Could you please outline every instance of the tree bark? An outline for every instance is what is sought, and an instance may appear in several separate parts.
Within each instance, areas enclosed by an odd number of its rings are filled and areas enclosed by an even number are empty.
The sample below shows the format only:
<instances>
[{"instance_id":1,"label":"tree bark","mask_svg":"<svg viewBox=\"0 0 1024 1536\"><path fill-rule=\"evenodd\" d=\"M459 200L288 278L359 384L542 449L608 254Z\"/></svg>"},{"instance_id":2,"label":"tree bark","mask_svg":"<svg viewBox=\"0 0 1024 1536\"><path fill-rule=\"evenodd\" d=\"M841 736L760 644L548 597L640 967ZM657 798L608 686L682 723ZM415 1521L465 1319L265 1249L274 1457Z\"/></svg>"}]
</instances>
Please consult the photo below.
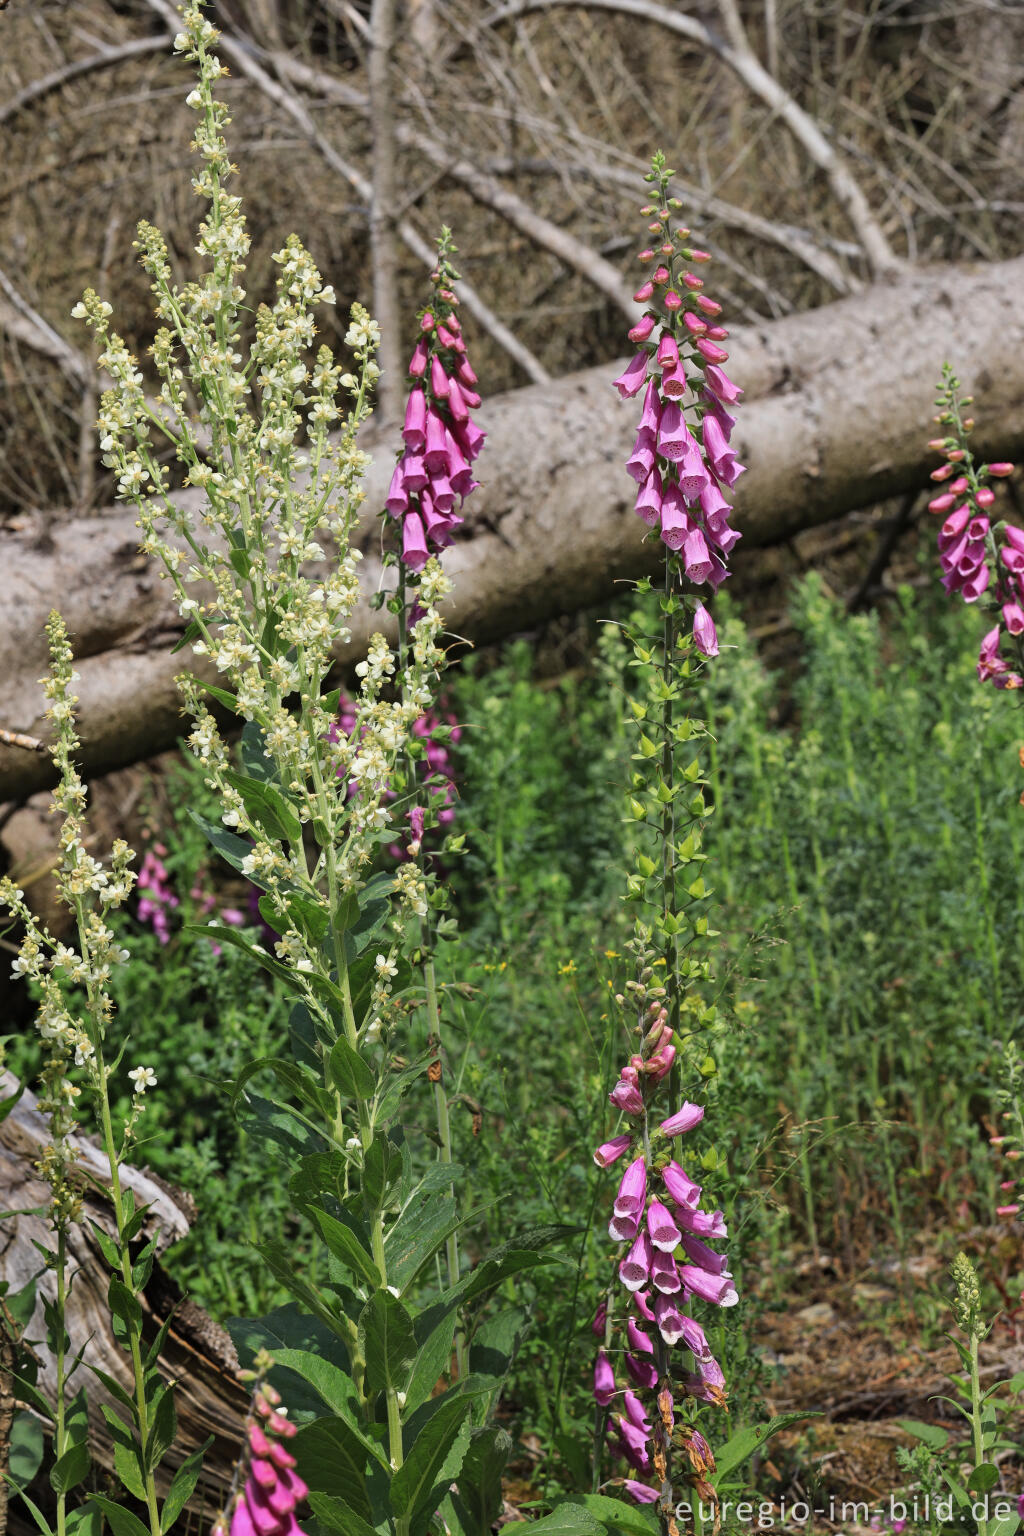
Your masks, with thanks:
<instances>
[{"instance_id":1,"label":"tree bark","mask_svg":"<svg viewBox=\"0 0 1024 1536\"><path fill-rule=\"evenodd\" d=\"M799 530L924 484L934 459L925 447L941 363L948 357L975 403L977 450L988 457L1013 459L1024 450L1024 258L977 268L922 269L817 310L734 331L728 372L746 390L734 439L748 470L736 490L737 521L748 547L776 542ZM474 641L491 640L551 616L607 599L621 580L654 570L658 554L632 510L632 483L622 467L635 431L639 402L620 402L610 386L611 365L487 400L479 416L490 437L480 464L485 483L471 501L465 535L444 558L456 586L446 612L453 632ZM187 657L169 654L182 624L151 563L137 553L134 516L117 508L67 525L48 543L31 520L0 536L0 672L4 680L0 728L46 736L39 680L47 667L43 628L50 606L62 608L78 654L82 761L89 774L117 767L167 748L182 730L174 679ZM47 757L13 746L0 744L0 800L22 797L52 781ZM393 461L391 440L380 444L369 478L367 508L380 508ZM362 605L354 617L352 643L338 659L354 659L382 618ZM374 591L380 569L367 531L363 590Z\"/></svg>"},{"instance_id":2,"label":"tree bark","mask_svg":"<svg viewBox=\"0 0 1024 1536\"><path fill-rule=\"evenodd\" d=\"M211 1516L224 1505L241 1442L248 1405L248 1390L236 1379L237 1357L226 1330L179 1293L157 1261L143 1298L145 1339L148 1344L172 1309L177 1308L160 1361L163 1374L175 1381L179 1432L157 1479L164 1493L177 1466L212 1434L215 1440L206 1456L201 1482L188 1509ZM52 1404L56 1395L55 1360L46 1345L43 1297L55 1297L53 1271L42 1270L40 1250L49 1251L53 1239L45 1217L25 1213L48 1205L49 1192L34 1167L49 1138L48 1121L37 1110L34 1096L28 1091L0 1126L0 1180L4 1211L20 1211L0 1222L0 1277L15 1292L38 1274L36 1307L25 1332L39 1361L37 1387ZM125 1390L133 1390L130 1361L113 1337L106 1298L108 1270L88 1223L95 1221L111 1236L116 1232L112 1209L93 1186L84 1194L83 1221L69 1230L69 1268L75 1277L67 1299L66 1324L73 1354L85 1345L84 1359L115 1378ZM191 1216L188 1199L141 1171L126 1165L121 1168L122 1181L149 1210L141 1238L159 1238L158 1254L187 1233ZM94 1462L113 1473L113 1445L101 1410L104 1403L124 1414L104 1385L89 1377L89 1443ZM90 1175L102 1187L108 1182L106 1158L88 1137L72 1138ZM0 1071L0 1100L13 1093L18 1083L12 1074Z\"/></svg>"}]
</instances>

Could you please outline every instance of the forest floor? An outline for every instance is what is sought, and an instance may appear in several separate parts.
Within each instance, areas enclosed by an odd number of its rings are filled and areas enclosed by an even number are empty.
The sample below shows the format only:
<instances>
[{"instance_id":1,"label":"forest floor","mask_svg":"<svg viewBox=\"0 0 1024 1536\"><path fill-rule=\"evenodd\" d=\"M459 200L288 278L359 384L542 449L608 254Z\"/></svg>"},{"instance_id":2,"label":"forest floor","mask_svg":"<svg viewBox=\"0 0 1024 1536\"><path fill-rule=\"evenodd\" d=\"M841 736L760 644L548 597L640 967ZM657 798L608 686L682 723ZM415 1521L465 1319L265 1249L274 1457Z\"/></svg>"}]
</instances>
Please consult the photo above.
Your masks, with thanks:
<instances>
[{"instance_id":1,"label":"forest floor","mask_svg":"<svg viewBox=\"0 0 1024 1536\"><path fill-rule=\"evenodd\" d=\"M947 1264L933 1252L924 1251L860 1278L842 1278L830 1270L826 1259L804 1261L797 1304L763 1314L758 1332L758 1346L777 1374L767 1393L767 1409L778 1414L801 1411L820 1416L777 1434L754 1470L753 1484L765 1500L777 1506L776 1529L856 1532L864 1528L886 1531L892 1525L894 1501L913 1479L898 1465L897 1448L911 1448L920 1441L903 1426L909 1421L945 1430L953 1442L967 1440L969 1431L949 1399L956 1392L949 1379L962 1368L948 1331L953 1320L937 1293L945 1288ZM1024 1370L1024 1306L1000 1314L980 1348L980 1377L983 1390ZM1018 1492L1024 1483L1024 1462L1012 1457L1001 1465L1002 1485ZM785 1517L798 1500L809 1504L812 1520L807 1524ZM1020 1438L1024 1417L1018 1409L1006 1424L1009 1438ZM867 1507L869 1520L842 1518L843 1505Z\"/></svg>"},{"instance_id":2,"label":"forest floor","mask_svg":"<svg viewBox=\"0 0 1024 1536\"><path fill-rule=\"evenodd\" d=\"M770 1377L765 1396L765 1416L806 1412L808 1420L778 1433L751 1466L746 1481L761 1501L762 1528L782 1533L843 1533L848 1536L889 1536L905 1502L913 1524L912 1498L902 1493L914 1480L899 1464L896 1450L921 1443L904 1425L934 1426L967 1447L969 1429L949 1400L956 1390L949 1379L961 1368L951 1336L952 1320L946 1300L948 1262L935 1251L922 1250L899 1264L895 1261L851 1277L837 1274L826 1255L793 1257L790 1296L759 1317L756 1346ZM1024 1370L1024 1305L1000 1314L980 1348L980 1377L983 1390ZM1001 1485L1015 1496L1024 1488L1024 1393L1014 1414L1003 1422L1007 1437L1022 1444L1021 1456L1000 1457ZM528 1455L513 1461L506 1483L505 1523L524 1519L519 1507L535 1498ZM752 1518L738 1521L742 1528L758 1530L758 1504ZM1005 1247L1009 1235L1005 1225L991 1235ZM729 1431L720 1426L719 1440L727 1440ZM735 1514L724 1526L737 1530Z\"/></svg>"}]
</instances>

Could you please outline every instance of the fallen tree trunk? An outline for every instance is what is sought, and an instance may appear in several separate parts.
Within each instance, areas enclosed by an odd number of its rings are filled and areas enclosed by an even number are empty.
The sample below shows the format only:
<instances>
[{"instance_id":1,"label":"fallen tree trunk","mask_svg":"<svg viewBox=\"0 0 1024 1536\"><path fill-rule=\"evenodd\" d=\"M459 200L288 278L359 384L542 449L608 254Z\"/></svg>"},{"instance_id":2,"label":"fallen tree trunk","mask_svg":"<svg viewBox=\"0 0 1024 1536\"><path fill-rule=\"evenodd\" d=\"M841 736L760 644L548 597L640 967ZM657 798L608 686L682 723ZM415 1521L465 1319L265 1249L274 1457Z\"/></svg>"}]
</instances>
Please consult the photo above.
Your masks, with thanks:
<instances>
[{"instance_id":1,"label":"fallen tree trunk","mask_svg":"<svg viewBox=\"0 0 1024 1536\"><path fill-rule=\"evenodd\" d=\"M748 547L776 542L799 530L897 494L923 482L932 463L925 446L936 380L947 357L975 398L978 450L989 457L1014 458L1024 447L1024 258L974 269L923 269L820 309L734 332L729 372L747 391L734 440L749 470L737 489L737 519ZM609 385L612 368L593 369L494 398L479 413L490 440L480 462L486 485L474 496L466 535L445 557L456 588L446 611L452 631L475 642L500 637L551 615L607 599L617 582L655 569L658 551L632 512L632 483L622 469L639 414L635 402L621 403ZM133 516L117 508L48 532L33 518L0 538L0 674L5 678L0 727L34 736L44 734L39 679L46 667L43 627L50 606L61 607L78 653L82 762L87 773L109 770L167 748L182 730L174 679L185 658L169 652L183 625L151 563L138 554ZM0 745L0 800L23 797L51 782L48 758L16 746ZM393 460L391 443L382 444L370 476L368 507L380 507ZM363 605L353 621L352 660L380 620ZM363 588L372 592L380 572L368 534Z\"/></svg>"},{"instance_id":2,"label":"fallen tree trunk","mask_svg":"<svg viewBox=\"0 0 1024 1536\"><path fill-rule=\"evenodd\" d=\"M189 1509L214 1514L225 1503L242 1437L249 1402L246 1388L236 1379L237 1357L227 1332L178 1292L157 1261L143 1297L143 1335L148 1344L171 1311L175 1313L160 1360L163 1373L175 1382L179 1432L157 1479L164 1494L175 1468L213 1434L214 1440L204 1460L202 1479ZM34 1167L50 1137L49 1126L28 1091L0 1125L0 1187L3 1191L2 1211L18 1211L0 1222L0 1277L15 1293L37 1275L36 1306L23 1335L39 1362L37 1387L52 1404L56 1397L56 1365L47 1345L42 1299L54 1300L55 1278L51 1269L42 1270L41 1252L51 1249L52 1239L47 1219L31 1211L48 1206L49 1192ZM85 1365L94 1365L132 1392L131 1361L114 1339L106 1300L108 1269L89 1224L93 1220L112 1237L116 1230L111 1205L90 1183L84 1196L83 1221L68 1230L68 1271L75 1277L67 1299L66 1322L73 1357L83 1344ZM192 1213L185 1198L136 1168L122 1166L122 1183L134 1192L137 1204L150 1207L141 1237L158 1237L158 1254L187 1233ZM103 1405L124 1412L100 1381L85 1370L73 1383L73 1392L86 1380L89 1406L89 1444L94 1463L114 1474L113 1442L102 1414ZM105 1157L88 1137L71 1138L91 1179L104 1187L109 1178ZM0 1102L18 1087L12 1074L0 1070Z\"/></svg>"}]
</instances>

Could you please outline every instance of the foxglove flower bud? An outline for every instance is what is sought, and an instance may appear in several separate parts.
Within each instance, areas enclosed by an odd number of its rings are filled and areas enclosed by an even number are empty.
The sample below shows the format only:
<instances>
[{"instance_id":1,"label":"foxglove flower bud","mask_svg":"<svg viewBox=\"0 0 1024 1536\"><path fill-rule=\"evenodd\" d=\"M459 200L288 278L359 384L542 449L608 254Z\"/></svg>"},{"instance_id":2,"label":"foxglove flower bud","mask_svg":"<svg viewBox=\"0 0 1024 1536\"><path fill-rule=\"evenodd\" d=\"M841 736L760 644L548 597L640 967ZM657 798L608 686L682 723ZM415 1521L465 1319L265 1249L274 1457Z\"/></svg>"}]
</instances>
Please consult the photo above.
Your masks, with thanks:
<instances>
[{"instance_id":1,"label":"foxglove flower bud","mask_svg":"<svg viewBox=\"0 0 1024 1536\"><path fill-rule=\"evenodd\" d=\"M716 628L712 617L703 604L698 602L694 615L693 634L695 643L699 651L705 656L711 658L718 655L719 647Z\"/></svg>"}]
</instances>

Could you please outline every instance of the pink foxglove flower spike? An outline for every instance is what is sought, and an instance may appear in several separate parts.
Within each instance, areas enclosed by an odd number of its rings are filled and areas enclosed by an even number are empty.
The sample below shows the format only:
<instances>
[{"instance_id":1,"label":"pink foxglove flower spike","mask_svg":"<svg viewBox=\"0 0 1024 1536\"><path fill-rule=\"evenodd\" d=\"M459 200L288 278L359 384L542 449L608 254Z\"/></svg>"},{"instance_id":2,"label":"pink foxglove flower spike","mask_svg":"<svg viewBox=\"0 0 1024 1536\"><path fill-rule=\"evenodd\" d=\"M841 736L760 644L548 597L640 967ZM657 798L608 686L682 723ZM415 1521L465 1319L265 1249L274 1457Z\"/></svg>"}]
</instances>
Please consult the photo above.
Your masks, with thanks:
<instances>
[{"instance_id":1,"label":"pink foxglove flower spike","mask_svg":"<svg viewBox=\"0 0 1024 1536\"><path fill-rule=\"evenodd\" d=\"M595 1374L599 1432L637 1475L623 1480L624 1491L638 1503L658 1504L663 1529L672 1529L675 1477L714 1498L707 1476L715 1467L708 1441L690 1424L676 1422L676 1400L720 1408L726 1404L725 1377L693 1310L729 1308L739 1300L726 1255L708 1243L727 1238L723 1211L702 1209L703 1190L683 1167L687 1153L675 1145L704 1121L705 1105L682 1098L681 1084L700 1079L687 1055L692 1032L679 1030L682 978L709 973L688 958L686 971L674 937L680 924L658 926L662 912L678 918L683 904L676 878L677 845L686 837L681 811L659 824L660 808L673 799L657 792L680 782L674 756L679 705L642 704L642 761L660 766L634 778L633 812L673 850L660 871L657 860L639 853L629 895L657 917L638 919L630 945L637 959L637 974L614 999L630 1022L630 1053L608 1098L623 1117L623 1130L594 1153L599 1167L624 1159L608 1233L618 1245L617 1277L593 1324L602 1342ZM715 590L728 575L728 558L740 534L732 525L728 493L743 471L731 439L736 422L729 409L743 393L723 370L725 329L717 323L722 308L689 267L708 261L707 253L688 246L688 230L673 227L668 170L657 156L648 181L660 201L641 210L660 243L640 254L641 264L659 263L635 295L648 309L628 334L638 349L614 384L624 402L644 395L637 435L626 469L638 486L634 510L663 544L666 570L662 637L637 639L637 652L657 675L649 700L681 697L720 648L714 620L695 588ZM696 801L688 846L699 850L703 800ZM692 640L677 634L674 615L684 610L691 615ZM691 872L683 882L692 900L696 882Z\"/></svg>"},{"instance_id":2,"label":"pink foxglove flower spike","mask_svg":"<svg viewBox=\"0 0 1024 1536\"><path fill-rule=\"evenodd\" d=\"M478 379L469 362L457 312L458 299L451 285L458 278L447 257L452 248L446 230L440 243L438 264L432 275L436 292L420 319L420 333L407 370L413 385L408 397L402 435L404 446L393 475L386 503L389 514L402 520L401 562L408 572L421 572L429 556L451 545L455 529L463 523L458 506L476 487L470 467L482 448L485 435L473 422L471 412L481 402L473 387Z\"/></svg>"},{"instance_id":3,"label":"pink foxglove flower spike","mask_svg":"<svg viewBox=\"0 0 1024 1536\"><path fill-rule=\"evenodd\" d=\"M1015 467L1007 461L977 463L968 440L974 422L963 414L971 399L964 397L950 365L945 364L936 404L940 410L934 419L948 434L930 441L928 447L942 454L945 462L931 473L931 479L944 488L928 502L929 511L943 518L937 538L942 585L949 594L958 593L968 605L977 603L997 620L981 642L977 667L978 678L1001 689L1020 690L1024 684L1024 530L992 515L997 499L991 482L1007 478Z\"/></svg>"}]
</instances>

